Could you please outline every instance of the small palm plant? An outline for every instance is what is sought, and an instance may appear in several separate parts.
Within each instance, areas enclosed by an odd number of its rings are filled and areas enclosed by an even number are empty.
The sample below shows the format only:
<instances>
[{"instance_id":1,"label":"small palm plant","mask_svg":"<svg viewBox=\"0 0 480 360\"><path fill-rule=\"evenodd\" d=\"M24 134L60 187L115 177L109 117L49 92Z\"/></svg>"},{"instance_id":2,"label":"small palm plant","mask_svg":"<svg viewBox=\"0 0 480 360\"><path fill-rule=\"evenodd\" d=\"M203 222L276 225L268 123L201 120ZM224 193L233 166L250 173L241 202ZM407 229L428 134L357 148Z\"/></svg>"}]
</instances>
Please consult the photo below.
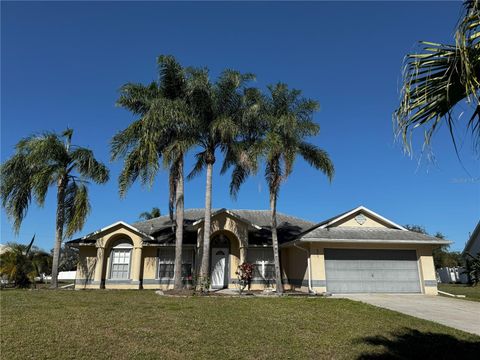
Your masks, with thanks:
<instances>
[{"instance_id":1,"label":"small palm plant","mask_svg":"<svg viewBox=\"0 0 480 360\"><path fill-rule=\"evenodd\" d=\"M43 207L48 189L52 186L56 186L57 192L56 228L52 270L52 287L56 288L58 284L58 269L61 245L64 237L69 238L76 232L82 229L90 210L87 184L90 180L101 185L109 180L109 172L105 165L95 159L93 152L87 148L71 145L73 130L68 129L60 135L53 133L46 133L25 138L17 144L15 154L0 167L1 180L0 186L2 202L7 214L13 221L14 230L18 232L33 197L39 205Z\"/></svg>"},{"instance_id":2,"label":"small palm plant","mask_svg":"<svg viewBox=\"0 0 480 360\"><path fill-rule=\"evenodd\" d=\"M9 283L13 283L17 287L24 288L28 287L33 283L35 283L35 277L41 276L42 274L49 273L52 265L51 256L47 253L38 249L37 247L33 246L35 235L34 235L29 245L26 245L14 243L7 243L4 251L0 256L0 276L4 276L8 279Z\"/></svg>"},{"instance_id":3,"label":"small palm plant","mask_svg":"<svg viewBox=\"0 0 480 360\"><path fill-rule=\"evenodd\" d=\"M151 211L147 212L142 212L139 216L140 219L149 220L161 216L161 212L159 208L157 207L153 207Z\"/></svg>"}]
</instances>

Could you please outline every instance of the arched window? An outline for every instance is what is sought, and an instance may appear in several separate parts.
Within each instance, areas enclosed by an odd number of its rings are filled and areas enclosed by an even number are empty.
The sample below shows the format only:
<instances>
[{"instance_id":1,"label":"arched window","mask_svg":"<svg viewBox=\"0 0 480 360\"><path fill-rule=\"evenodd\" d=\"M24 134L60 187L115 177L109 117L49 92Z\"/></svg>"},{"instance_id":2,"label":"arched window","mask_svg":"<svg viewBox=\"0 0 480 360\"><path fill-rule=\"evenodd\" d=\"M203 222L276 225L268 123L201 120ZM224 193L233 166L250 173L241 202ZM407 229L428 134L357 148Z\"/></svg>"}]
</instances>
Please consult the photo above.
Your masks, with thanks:
<instances>
[{"instance_id":1,"label":"arched window","mask_svg":"<svg viewBox=\"0 0 480 360\"><path fill-rule=\"evenodd\" d=\"M115 242L112 248L110 257L111 257L110 279L130 279L130 270L132 247L133 249L132 243L127 239L120 239Z\"/></svg>"}]
</instances>

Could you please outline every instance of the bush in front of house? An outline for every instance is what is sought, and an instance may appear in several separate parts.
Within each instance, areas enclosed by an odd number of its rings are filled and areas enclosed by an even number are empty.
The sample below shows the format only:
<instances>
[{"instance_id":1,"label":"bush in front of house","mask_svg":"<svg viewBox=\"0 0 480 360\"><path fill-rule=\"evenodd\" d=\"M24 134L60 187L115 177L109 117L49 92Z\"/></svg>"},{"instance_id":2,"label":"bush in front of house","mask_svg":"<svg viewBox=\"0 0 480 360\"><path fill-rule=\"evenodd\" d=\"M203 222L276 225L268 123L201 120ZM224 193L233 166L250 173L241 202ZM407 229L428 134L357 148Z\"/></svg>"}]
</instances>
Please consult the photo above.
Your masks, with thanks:
<instances>
[{"instance_id":1,"label":"bush in front of house","mask_svg":"<svg viewBox=\"0 0 480 360\"><path fill-rule=\"evenodd\" d=\"M245 262L238 266L236 273L240 287L240 293L242 293L247 287L249 291L250 290L251 282L252 281L255 267L255 265L248 263Z\"/></svg>"}]
</instances>

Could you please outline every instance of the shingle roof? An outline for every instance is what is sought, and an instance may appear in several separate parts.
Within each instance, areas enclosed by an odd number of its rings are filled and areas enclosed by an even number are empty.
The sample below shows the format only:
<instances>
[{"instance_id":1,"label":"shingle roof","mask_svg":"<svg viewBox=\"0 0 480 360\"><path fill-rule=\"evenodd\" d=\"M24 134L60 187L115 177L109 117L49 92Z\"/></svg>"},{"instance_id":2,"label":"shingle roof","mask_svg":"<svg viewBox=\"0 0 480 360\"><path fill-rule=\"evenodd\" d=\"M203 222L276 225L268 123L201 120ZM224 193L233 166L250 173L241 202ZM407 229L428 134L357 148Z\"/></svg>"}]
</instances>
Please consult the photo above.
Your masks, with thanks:
<instances>
[{"instance_id":1,"label":"shingle roof","mask_svg":"<svg viewBox=\"0 0 480 360\"><path fill-rule=\"evenodd\" d=\"M394 243L417 243L442 245L451 243L449 241L410 231L390 228L346 227L346 226L326 228L321 228L322 224L328 223L330 219L317 224L286 214L277 213L277 225L279 242L283 244L294 241L313 242L325 242ZM249 232L249 244L271 244L270 217L270 210L253 210L229 209L228 212L244 221L254 225L254 229ZM130 225L152 239L144 241L159 243L172 243L175 238L169 216L162 216L150 220L134 223ZM196 244L196 234L193 224L197 221L202 220L204 216L204 209L186 209L184 215L185 227L184 240L185 244ZM82 238L70 241L69 243L84 242L92 242L101 234L97 231ZM212 209L212 214L228 210L225 209Z\"/></svg>"},{"instance_id":2,"label":"shingle roof","mask_svg":"<svg viewBox=\"0 0 480 360\"><path fill-rule=\"evenodd\" d=\"M411 231L385 228L380 228L372 227L368 228L352 227L336 227L332 228L317 228L300 236L298 241L315 242L342 241L349 242L353 241L364 242L381 242L420 243L447 244L450 243L449 241Z\"/></svg>"},{"instance_id":3,"label":"shingle roof","mask_svg":"<svg viewBox=\"0 0 480 360\"><path fill-rule=\"evenodd\" d=\"M270 210L245 210L229 209L228 211L249 222L262 228L269 229L271 220ZM133 223L132 226L147 234L152 235L171 227L171 224L169 216L162 216L160 217L145 221ZM285 214L277 213L277 221L278 227L289 225L295 226L299 229L298 233L306 230L314 225L314 223L292 216ZM184 218L186 228L189 229L195 221L203 219L204 215L204 209L185 209ZM212 213L219 211L220 209L212 209Z\"/></svg>"}]
</instances>

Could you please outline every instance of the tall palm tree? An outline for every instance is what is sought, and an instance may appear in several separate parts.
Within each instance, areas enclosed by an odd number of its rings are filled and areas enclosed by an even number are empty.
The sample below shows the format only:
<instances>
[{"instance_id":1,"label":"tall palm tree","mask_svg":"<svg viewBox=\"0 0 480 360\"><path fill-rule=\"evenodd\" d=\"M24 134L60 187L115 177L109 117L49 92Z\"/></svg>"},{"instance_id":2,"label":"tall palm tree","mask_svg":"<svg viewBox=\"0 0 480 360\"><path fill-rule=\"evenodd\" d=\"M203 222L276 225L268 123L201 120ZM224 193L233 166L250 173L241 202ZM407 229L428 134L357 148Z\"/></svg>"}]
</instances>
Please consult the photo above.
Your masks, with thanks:
<instances>
[{"instance_id":1,"label":"tall palm tree","mask_svg":"<svg viewBox=\"0 0 480 360\"><path fill-rule=\"evenodd\" d=\"M142 212L139 216L140 219L149 220L161 216L161 212L159 208L157 207L153 207L151 210L151 211Z\"/></svg>"},{"instance_id":2,"label":"tall palm tree","mask_svg":"<svg viewBox=\"0 0 480 360\"><path fill-rule=\"evenodd\" d=\"M18 233L22 222L27 213L32 197L36 199L39 206L43 206L47 192L51 185L56 185L57 193L56 231L52 269L52 287L56 288L58 284L58 270L61 245L64 237L69 238L77 231L82 229L90 209L87 184L90 180L101 185L109 180L109 172L105 165L95 159L93 152L87 148L71 145L73 130L68 129L60 135L53 133L46 133L25 138L17 144L15 154L1 166L1 190L2 204L7 214L14 222L14 230Z\"/></svg>"},{"instance_id":3,"label":"tall palm tree","mask_svg":"<svg viewBox=\"0 0 480 360\"><path fill-rule=\"evenodd\" d=\"M206 168L206 182L203 243L200 247L200 253L201 263L198 276L197 286L201 287L207 282L210 258L211 214L212 200L212 181L213 167L216 161L216 155L217 149L225 154L230 153L240 129L239 123L243 109L244 95L247 90L246 83L254 79L254 75L241 73L233 70L224 70L216 81L211 83L207 69L194 69L189 71L189 79L187 87L191 106L197 120L197 144L201 149L196 155L196 163L187 178L193 178Z\"/></svg>"},{"instance_id":4,"label":"tall palm tree","mask_svg":"<svg viewBox=\"0 0 480 360\"><path fill-rule=\"evenodd\" d=\"M128 83L121 88L121 94L117 104L132 112L138 119L125 129L114 136L111 145L112 159L124 158L124 166L119 178L120 196L125 196L126 192L133 182L140 178L141 184L151 186L163 160L163 165L169 167L170 188L169 211L173 223L173 213L175 209L175 222L176 244L174 274L174 285L177 290L182 287L181 261L182 257L184 207L183 165L185 154L194 142L192 132L192 120L186 100L186 76L183 67L171 56L159 56L157 60L159 71L159 80L148 85Z\"/></svg>"},{"instance_id":5,"label":"tall palm tree","mask_svg":"<svg viewBox=\"0 0 480 360\"><path fill-rule=\"evenodd\" d=\"M257 129L251 127L250 134L253 135L240 153L245 160L240 159L234 166L230 187L231 195L236 196L240 186L246 179L249 174L256 171L260 160L265 161L265 170L264 174L269 188L272 241L274 256L276 287L278 294L283 292L279 253L277 230L277 201L281 184L285 181L292 172L295 159L299 155L311 166L321 171L331 180L334 174L334 166L327 153L313 144L306 141L307 137L314 136L319 133L319 125L313 121L313 114L318 108L318 102L301 97L301 91L294 89L290 90L286 84L279 83L267 87L269 92L263 99L263 108L256 116L260 117Z\"/></svg>"},{"instance_id":6,"label":"tall palm tree","mask_svg":"<svg viewBox=\"0 0 480 360\"><path fill-rule=\"evenodd\" d=\"M407 152L411 152L411 139L413 129L421 126L425 128L425 139L424 146L429 146L432 136L440 124L445 123L449 130L457 153L458 154L454 131L454 126L457 119L452 113L459 103L466 103L472 106L472 113L466 116L466 129L471 128L475 150L480 150L480 104L479 100L480 82L480 2L476 0L471 0L464 3L465 11L457 26L455 37L455 44L452 45L421 41L422 48L420 52L406 56L405 70L403 76L403 85L400 104L394 114L394 118L396 135L402 137L404 148Z\"/></svg>"}]
</instances>

